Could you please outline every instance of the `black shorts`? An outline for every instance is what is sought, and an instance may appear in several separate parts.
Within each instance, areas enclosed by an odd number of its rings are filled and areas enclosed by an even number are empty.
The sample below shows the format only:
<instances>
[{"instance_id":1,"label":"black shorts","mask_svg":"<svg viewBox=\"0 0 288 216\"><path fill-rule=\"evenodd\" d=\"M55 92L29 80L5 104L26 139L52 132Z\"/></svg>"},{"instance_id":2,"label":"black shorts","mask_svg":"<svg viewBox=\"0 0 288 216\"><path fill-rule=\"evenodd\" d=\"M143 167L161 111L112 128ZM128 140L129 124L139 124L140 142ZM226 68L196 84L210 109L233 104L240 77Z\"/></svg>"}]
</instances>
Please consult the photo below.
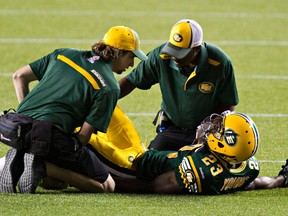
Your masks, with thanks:
<instances>
[{"instance_id":1,"label":"black shorts","mask_svg":"<svg viewBox=\"0 0 288 216\"><path fill-rule=\"evenodd\" d=\"M105 182L107 179L109 174L108 172L102 163L93 152L86 147L78 144L72 136L64 133L55 127L52 127L51 143L49 152L46 161L54 164L60 167L71 170L89 177L98 181L101 183Z\"/></svg>"},{"instance_id":2,"label":"black shorts","mask_svg":"<svg viewBox=\"0 0 288 216\"><path fill-rule=\"evenodd\" d=\"M195 138L196 134L196 129L195 131L191 131L179 128L175 126L170 126L165 130L161 132L158 132L157 136L151 142L149 146L149 149L162 150L171 150L176 151L183 147L183 146L190 145L192 144Z\"/></svg>"}]
</instances>

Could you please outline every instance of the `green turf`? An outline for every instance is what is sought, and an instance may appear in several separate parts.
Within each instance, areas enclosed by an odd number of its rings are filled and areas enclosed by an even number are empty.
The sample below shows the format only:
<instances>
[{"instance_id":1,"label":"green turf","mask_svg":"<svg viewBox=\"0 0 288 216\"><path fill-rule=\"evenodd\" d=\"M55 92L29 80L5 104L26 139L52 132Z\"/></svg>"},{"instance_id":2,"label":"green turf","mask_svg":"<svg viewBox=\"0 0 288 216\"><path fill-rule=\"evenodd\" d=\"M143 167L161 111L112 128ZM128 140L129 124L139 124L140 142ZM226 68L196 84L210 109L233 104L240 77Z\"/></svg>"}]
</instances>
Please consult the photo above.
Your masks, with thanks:
<instances>
[{"instance_id":1,"label":"green turf","mask_svg":"<svg viewBox=\"0 0 288 216\"><path fill-rule=\"evenodd\" d=\"M195 19L201 24L204 31L204 40L220 46L231 58L234 65L240 100L236 110L251 115L260 130L261 144L256 155L260 162L262 175L277 175L281 166L288 157L288 128L287 124L288 116L288 53L287 49L288 21L288 2L283 0L268 1L264 0L189 0L177 1L167 0L163 1L147 0L143 1L129 0L103 0L87 1L65 0L12 0L8 1L0 0L0 53L0 110L18 106L11 77L15 70L60 47L73 47L83 49L89 49L93 42L98 41L112 25L126 25L135 29L140 35L142 49L146 52L166 41L172 24L183 18ZM126 194L90 194L80 193L72 188L63 192L42 190L40 187L35 195L9 194L0 194L0 215L156 215L287 215L288 189L281 189L252 191L220 196L185 196ZM151 122L160 106L161 96L157 85L149 91L136 91L118 102L120 106L134 122L143 141L148 143L155 135L155 129ZM0 157L5 154L7 147L0 144Z\"/></svg>"}]
</instances>

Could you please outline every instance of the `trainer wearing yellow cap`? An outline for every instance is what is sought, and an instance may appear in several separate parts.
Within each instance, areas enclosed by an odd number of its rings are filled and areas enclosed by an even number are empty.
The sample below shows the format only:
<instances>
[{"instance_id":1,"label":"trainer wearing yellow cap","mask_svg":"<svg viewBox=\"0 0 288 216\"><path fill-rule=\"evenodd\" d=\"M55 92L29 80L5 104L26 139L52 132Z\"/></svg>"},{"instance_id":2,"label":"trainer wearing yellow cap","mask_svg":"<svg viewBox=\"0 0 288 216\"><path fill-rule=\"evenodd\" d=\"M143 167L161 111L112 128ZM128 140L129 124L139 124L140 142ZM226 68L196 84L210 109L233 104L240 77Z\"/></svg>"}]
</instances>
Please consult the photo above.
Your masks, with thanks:
<instances>
[{"instance_id":1,"label":"trainer wearing yellow cap","mask_svg":"<svg viewBox=\"0 0 288 216\"><path fill-rule=\"evenodd\" d=\"M178 22L173 26L173 27L170 34L169 41L163 48L161 52L169 55L172 56L177 59L182 59L188 55L195 47L200 47L202 43L203 38L203 34L201 26L195 21L193 20L182 20Z\"/></svg>"},{"instance_id":2,"label":"trainer wearing yellow cap","mask_svg":"<svg viewBox=\"0 0 288 216\"><path fill-rule=\"evenodd\" d=\"M112 46L112 47L124 50L132 51L134 55L140 59L141 60L147 60L148 58L140 49L140 40L138 34L132 29L128 27L122 26L115 26L110 29L105 35L103 41L106 45Z\"/></svg>"},{"instance_id":3,"label":"trainer wearing yellow cap","mask_svg":"<svg viewBox=\"0 0 288 216\"><path fill-rule=\"evenodd\" d=\"M203 42L203 34L202 27L195 20L187 19L182 19L173 25L170 34L168 42L163 44L151 51L148 55L149 59L140 63L131 73L119 81L121 92L121 97L124 97L136 88L145 90L151 88L155 84L159 84L162 95L161 109L159 113L160 119L157 129L158 133L155 139L151 142L149 147L158 150L177 150L182 146L191 144L195 137L196 128L205 117L215 113L220 113L225 110L234 110L234 106L238 104L238 96L232 63L230 59L226 53L218 47L209 43ZM155 125L157 119L155 117Z\"/></svg>"},{"instance_id":4,"label":"trainer wearing yellow cap","mask_svg":"<svg viewBox=\"0 0 288 216\"><path fill-rule=\"evenodd\" d=\"M97 157L85 146L93 132L98 131L105 133L120 94L120 87L112 72L119 74L128 68L134 66L134 58L137 57L144 61L148 57L141 51L139 37L135 31L125 26L113 26L105 35L103 39L92 46L92 50L85 51L71 48L59 49L21 68L14 73L13 80L18 100L20 104L17 109L17 116L18 121L28 121L32 128L24 132L22 142L13 143L9 142L4 143L12 147L7 153L5 163L0 180L0 192L15 193L17 184L21 193L34 193L42 177L46 175L44 160L50 163L86 176L90 178L94 186L91 192L113 192L115 185L114 181ZM40 81L33 90L29 93L29 83L35 80ZM77 127L81 127L80 131L75 135L73 130ZM53 173L46 173L53 178ZM16 114L11 113L12 117Z\"/></svg>"}]
</instances>

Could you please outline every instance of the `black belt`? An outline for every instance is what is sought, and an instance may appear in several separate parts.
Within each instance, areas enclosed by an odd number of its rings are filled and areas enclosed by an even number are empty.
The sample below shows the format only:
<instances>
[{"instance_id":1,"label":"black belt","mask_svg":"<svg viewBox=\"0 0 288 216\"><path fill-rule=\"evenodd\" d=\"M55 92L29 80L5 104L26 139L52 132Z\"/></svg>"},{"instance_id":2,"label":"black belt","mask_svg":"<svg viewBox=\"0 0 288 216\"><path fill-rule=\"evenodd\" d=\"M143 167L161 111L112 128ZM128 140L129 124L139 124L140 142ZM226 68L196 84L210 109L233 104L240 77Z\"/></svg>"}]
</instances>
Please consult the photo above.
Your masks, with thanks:
<instances>
[{"instance_id":1,"label":"black belt","mask_svg":"<svg viewBox=\"0 0 288 216\"><path fill-rule=\"evenodd\" d=\"M156 126L158 119L160 114L165 116L166 118L165 123L164 123L167 130L168 128L173 129L183 131L191 133L195 133L196 131L196 127L193 131L193 129L189 129L176 126L168 117L166 113L165 113L162 109L158 111L152 123L153 123L154 126ZM161 122L160 123L161 125Z\"/></svg>"},{"instance_id":2,"label":"black belt","mask_svg":"<svg viewBox=\"0 0 288 216\"><path fill-rule=\"evenodd\" d=\"M167 128L169 128L173 130L173 129L178 130L179 130L191 133L195 133L197 131L195 130L184 128L179 127L175 126L172 122L172 125Z\"/></svg>"}]
</instances>

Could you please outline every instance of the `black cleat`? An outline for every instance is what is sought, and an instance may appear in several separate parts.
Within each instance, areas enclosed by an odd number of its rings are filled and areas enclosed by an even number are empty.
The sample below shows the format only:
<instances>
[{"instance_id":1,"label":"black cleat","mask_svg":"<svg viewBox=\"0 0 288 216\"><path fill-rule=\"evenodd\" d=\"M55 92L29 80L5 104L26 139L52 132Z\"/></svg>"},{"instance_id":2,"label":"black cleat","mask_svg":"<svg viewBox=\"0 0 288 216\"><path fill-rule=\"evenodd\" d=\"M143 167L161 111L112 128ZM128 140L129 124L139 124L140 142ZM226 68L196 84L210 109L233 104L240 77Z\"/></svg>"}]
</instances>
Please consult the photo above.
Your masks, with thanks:
<instances>
[{"instance_id":1,"label":"black cleat","mask_svg":"<svg viewBox=\"0 0 288 216\"><path fill-rule=\"evenodd\" d=\"M44 166L44 162L41 158L34 155L30 153L26 153L24 156L24 171L19 180L18 186L19 188L20 193L35 193L37 187L40 183L42 179L46 174L46 171Z\"/></svg>"},{"instance_id":2,"label":"black cleat","mask_svg":"<svg viewBox=\"0 0 288 216\"><path fill-rule=\"evenodd\" d=\"M278 175L280 175L284 176L285 180L283 185L281 186L284 187L288 187L288 160L287 158L286 163L285 165L282 165L282 169L279 173Z\"/></svg>"},{"instance_id":3,"label":"black cleat","mask_svg":"<svg viewBox=\"0 0 288 216\"><path fill-rule=\"evenodd\" d=\"M24 169L24 159L23 161L24 156L24 152L22 151L18 151L14 148L10 148L7 152L5 159L5 163L2 171L0 174L0 192L7 193L16 193L16 186L19 179Z\"/></svg>"}]
</instances>

